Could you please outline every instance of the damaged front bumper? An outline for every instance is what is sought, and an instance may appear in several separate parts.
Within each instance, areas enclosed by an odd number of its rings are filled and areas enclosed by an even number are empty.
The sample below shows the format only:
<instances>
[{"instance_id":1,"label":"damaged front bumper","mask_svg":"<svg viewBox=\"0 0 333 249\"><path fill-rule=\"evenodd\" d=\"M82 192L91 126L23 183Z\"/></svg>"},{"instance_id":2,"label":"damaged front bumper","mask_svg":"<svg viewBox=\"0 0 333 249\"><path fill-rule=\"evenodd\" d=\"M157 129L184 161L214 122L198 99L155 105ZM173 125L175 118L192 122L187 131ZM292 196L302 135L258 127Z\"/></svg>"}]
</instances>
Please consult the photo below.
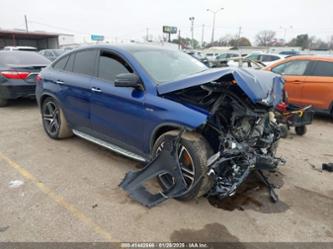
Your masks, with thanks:
<instances>
[{"instance_id":1,"label":"damaged front bumper","mask_svg":"<svg viewBox=\"0 0 333 249\"><path fill-rule=\"evenodd\" d=\"M159 154L141 170L134 172L128 172L119 186L129 193L130 197L149 208L159 204L168 199L175 198L183 196L187 193L199 183L203 177L208 177L214 182L213 186L206 194L206 196L216 196L222 199L235 194L238 188L253 170L271 170L276 168L280 162L284 162L282 159L256 152L256 150L245 144L231 142L229 138L224 141L224 147L222 152L220 151L210 157L207 163L207 170L206 175L201 175L190 189L188 189L180 166L178 157L176 153L180 145L181 136L185 131L184 129L176 136L167 136L163 148ZM163 174L169 174L173 180L173 185L166 189L153 193L145 186L145 183ZM277 200L276 195L267 179L263 178L264 183L269 187L272 200Z\"/></svg>"},{"instance_id":2,"label":"damaged front bumper","mask_svg":"<svg viewBox=\"0 0 333 249\"><path fill-rule=\"evenodd\" d=\"M152 207L164 201L169 198L175 198L181 196L187 191L186 184L181 171L177 154L177 149L179 145L179 141L181 137L181 132L178 137L168 136L166 138L163 149L156 157L141 170L136 172L128 172L120 185L125 191L127 191L132 198L147 207ZM148 181L157 177L162 174L168 174L172 176L174 180L174 184L166 191L160 191L154 194L148 191L148 189L143 185Z\"/></svg>"}]
</instances>

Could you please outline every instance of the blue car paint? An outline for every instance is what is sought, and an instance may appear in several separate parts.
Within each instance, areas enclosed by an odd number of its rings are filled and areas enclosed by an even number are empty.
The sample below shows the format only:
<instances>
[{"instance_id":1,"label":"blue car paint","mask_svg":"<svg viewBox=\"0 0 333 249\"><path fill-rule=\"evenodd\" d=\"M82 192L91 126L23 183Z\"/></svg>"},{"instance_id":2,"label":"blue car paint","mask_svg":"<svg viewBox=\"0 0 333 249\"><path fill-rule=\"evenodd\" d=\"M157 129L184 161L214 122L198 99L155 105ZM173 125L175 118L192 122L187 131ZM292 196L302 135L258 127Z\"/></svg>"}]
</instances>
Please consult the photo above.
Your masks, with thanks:
<instances>
[{"instance_id":1,"label":"blue car paint","mask_svg":"<svg viewBox=\"0 0 333 249\"><path fill-rule=\"evenodd\" d=\"M184 79L179 80L167 83L157 86L157 90L159 94L164 94L175 91L199 85L220 79L220 78L231 73L239 86L254 103L259 103L263 100L268 98L269 100L268 105L274 105L274 106L282 101L283 79L279 76L273 73L265 71L261 71L252 69L247 69L237 68L229 67L231 68L213 69L209 70L196 74L190 76Z\"/></svg>"},{"instance_id":2,"label":"blue car paint","mask_svg":"<svg viewBox=\"0 0 333 249\"><path fill-rule=\"evenodd\" d=\"M78 75L70 72L56 71L50 66L41 72L42 81L37 84L36 91L37 98L39 105L44 95L49 95L57 99L71 128L79 130L116 144L145 157L149 157L155 136L158 129L164 126L183 127L190 129L195 129L206 123L209 113L187 104L179 103L163 97L163 94L216 80L224 75L232 73L243 90L254 102L266 97L271 93L270 82L277 77L273 72L265 78L266 86L259 80L254 79L254 73L249 74L246 70L236 69L211 69L182 80L157 85L150 76L126 48L114 46L94 46L93 49L102 49L115 53L128 63L144 84L144 93L132 88L123 88L115 87L111 84L95 77ZM104 93L95 93L91 91L91 87L100 87ZM64 85L57 85L56 80L64 80ZM284 86L273 88L277 91ZM273 94L279 96L278 91ZM77 52L82 49L72 51Z\"/></svg>"}]
</instances>

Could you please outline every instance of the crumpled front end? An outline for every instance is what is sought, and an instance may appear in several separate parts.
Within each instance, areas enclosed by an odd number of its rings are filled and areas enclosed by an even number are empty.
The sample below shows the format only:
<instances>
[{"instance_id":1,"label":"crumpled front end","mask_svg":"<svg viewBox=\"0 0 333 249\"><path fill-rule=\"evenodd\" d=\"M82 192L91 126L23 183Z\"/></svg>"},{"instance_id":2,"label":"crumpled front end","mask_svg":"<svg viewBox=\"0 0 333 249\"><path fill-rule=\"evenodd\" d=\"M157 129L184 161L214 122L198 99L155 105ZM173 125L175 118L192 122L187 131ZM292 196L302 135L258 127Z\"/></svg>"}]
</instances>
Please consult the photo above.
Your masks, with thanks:
<instances>
[{"instance_id":1,"label":"crumpled front end","mask_svg":"<svg viewBox=\"0 0 333 249\"><path fill-rule=\"evenodd\" d=\"M275 156L280 136L280 131L274 116L274 107L282 100L283 81L274 74L259 73L260 77L256 77L246 71L232 71L219 77L211 77L211 81L200 84L193 84L189 87L165 93L164 97L208 114L206 123L197 128L194 132L200 133L206 140L213 151L213 155L208 159L206 173L199 178L205 178L206 185L201 187L201 192L209 196L216 196L223 198L233 195L239 186L247 177L251 171L272 170L276 169L283 160ZM124 189L132 189L132 195L140 202L147 206L151 206L149 200L153 198L144 190L145 198L141 198L143 191L141 187L134 188L134 184L121 184ZM180 190L189 191L185 190L177 174L182 174L177 165L177 157L173 156L169 161L174 166L173 177L178 179L172 187L177 190L177 196L181 196ZM164 162L161 157L153 160L152 167L159 169ZM172 197L167 190L159 197L164 199ZM147 176L142 170L141 178L149 179L157 174ZM131 181L136 181L135 177ZM181 131L178 140L181 136Z\"/></svg>"},{"instance_id":2,"label":"crumpled front end","mask_svg":"<svg viewBox=\"0 0 333 249\"><path fill-rule=\"evenodd\" d=\"M275 157L276 151L280 137L280 131L275 119L273 111L275 104L279 102L282 97L283 82L279 81L277 77L265 77L269 80L266 84L261 81L260 88L267 87L266 91L260 91L267 93L266 97L259 99L265 95L257 95L258 99L250 98L251 94L246 94L246 90L250 82L244 83L245 76L237 73L235 74L229 74L209 83L175 92L168 97L185 104L200 106L199 107L209 111L209 116L206 124L199 128L199 132L203 134L215 152L210 158L208 162L207 174L212 184L212 186L207 195L216 195L222 198L232 195L252 170L274 170L282 160ZM252 82L254 85L258 78L252 78Z\"/></svg>"}]
</instances>

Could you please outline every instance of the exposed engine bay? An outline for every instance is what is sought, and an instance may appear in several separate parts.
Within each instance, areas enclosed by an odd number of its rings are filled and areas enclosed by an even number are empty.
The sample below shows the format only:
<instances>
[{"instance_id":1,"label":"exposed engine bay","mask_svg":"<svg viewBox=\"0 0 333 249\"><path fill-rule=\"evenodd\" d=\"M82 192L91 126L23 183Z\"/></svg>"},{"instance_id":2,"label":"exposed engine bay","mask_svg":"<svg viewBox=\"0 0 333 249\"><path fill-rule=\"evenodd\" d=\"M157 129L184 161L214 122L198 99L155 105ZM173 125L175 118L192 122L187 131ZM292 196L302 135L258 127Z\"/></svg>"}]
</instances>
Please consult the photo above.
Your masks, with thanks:
<instances>
[{"instance_id":1,"label":"exposed engine bay","mask_svg":"<svg viewBox=\"0 0 333 249\"><path fill-rule=\"evenodd\" d=\"M204 136L215 153L208 159L207 166L207 171L202 177L208 178L210 185L205 191L205 196L216 196L220 198L224 198L233 195L242 182L247 178L251 171L272 170L276 169L283 160L275 156L280 136L280 131L275 119L273 111L274 107L272 103L260 102L255 104L238 85L232 74L229 74L217 80L204 84L176 91L165 95L165 97L172 100L195 108L199 111L208 114L207 122L197 129L196 131ZM179 178L173 175L178 181L174 181L174 188L178 188L176 192L184 191L184 184L179 182ZM267 179L262 179L269 188L272 199L276 201L277 198ZM142 195L137 195L141 197L135 199L147 206L155 205L146 200L142 200ZM121 185L125 190L134 189L121 183ZM165 199L172 196L167 196L168 190L162 195ZM154 164L157 164L158 158L154 160ZM176 165L177 157L175 157L174 165ZM182 131L179 135L181 138ZM161 160L160 164L164 164Z\"/></svg>"},{"instance_id":2,"label":"exposed engine bay","mask_svg":"<svg viewBox=\"0 0 333 249\"><path fill-rule=\"evenodd\" d=\"M215 153L208 161L208 175L214 179L214 187L208 191L207 195L217 195L222 198L231 195L249 174L251 169L272 170L278 166L281 159L275 157L278 141L280 139L279 128L275 120L272 108L271 106L257 105L252 104L245 94L244 95L235 82L226 80L221 82L214 82L196 87L196 89L186 89L175 94L179 100L198 105L209 111L210 115L206 125L202 128L202 133L211 144L214 149Z\"/></svg>"}]
</instances>

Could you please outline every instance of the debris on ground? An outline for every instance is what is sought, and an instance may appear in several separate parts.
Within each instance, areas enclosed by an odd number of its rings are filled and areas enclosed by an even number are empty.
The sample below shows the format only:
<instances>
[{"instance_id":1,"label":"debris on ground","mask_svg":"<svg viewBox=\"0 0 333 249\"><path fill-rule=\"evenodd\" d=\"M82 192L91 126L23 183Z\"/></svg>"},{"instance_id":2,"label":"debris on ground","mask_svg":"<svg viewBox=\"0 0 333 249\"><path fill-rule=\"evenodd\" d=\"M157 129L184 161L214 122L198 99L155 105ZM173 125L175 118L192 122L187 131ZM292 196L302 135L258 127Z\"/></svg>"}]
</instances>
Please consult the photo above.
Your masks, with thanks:
<instances>
[{"instance_id":1,"label":"debris on ground","mask_svg":"<svg viewBox=\"0 0 333 249\"><path fill-rule=\"evenodd\" d=\"M324 170L329 172L333 172L333 163L323 163L322 166L322 170Z\"/></svg>"},{"instance_id":2,"label":"debris on ground","mask_svg":"<svg viewBox=\"0 0 333 249\"><path fill-rule=\"evenodd\" d=\"M182 132L181 131L177 137L171 136L166 137L163 149L156 157L141 170L134 172L131 171L127 173L125 177L119 186L129 193L130 197L147 207L152 207L170 198L175 198L181 196L187 191L186 184L181 171L177 154L179 143ZM143 185L148 181L162 174L170 174L174 180L174 184L169 189L153 193Z\"/></svg>"},{"instance_id":3,"label":"debris on ground","mask_svg":"<svg viewBox=\"0 0 333 249\"><path fill-rule=\"evenodd\" d=\"M311 166L312 169L321 173L322 173L322 169L316 167L316 165L310 162L309 163L309 159L304 159L305 162L310 166Z\"/></svg>"},{"instance_id":4,"label":"debris on ground","mask_svg":"<svg viewBox=\"0 0 333 249\"><path fill-rule=\"evenodd\" d=\"M17 188L23 185L25 183L23 181L19 180L14 180L10 181L8 185L9 185L10 188Z\"/></svg>"},{"instance_id":5,"label":"debris on ground","mask_svg":"<svg viewBox=\"0 0 333 249\"><path fill-rule=\"evenodd\" d=\"M9 228L9 226L4 226L6 227L0 227L0 232L4 232L8 230Z\"/></svg>"}]
</instances>

